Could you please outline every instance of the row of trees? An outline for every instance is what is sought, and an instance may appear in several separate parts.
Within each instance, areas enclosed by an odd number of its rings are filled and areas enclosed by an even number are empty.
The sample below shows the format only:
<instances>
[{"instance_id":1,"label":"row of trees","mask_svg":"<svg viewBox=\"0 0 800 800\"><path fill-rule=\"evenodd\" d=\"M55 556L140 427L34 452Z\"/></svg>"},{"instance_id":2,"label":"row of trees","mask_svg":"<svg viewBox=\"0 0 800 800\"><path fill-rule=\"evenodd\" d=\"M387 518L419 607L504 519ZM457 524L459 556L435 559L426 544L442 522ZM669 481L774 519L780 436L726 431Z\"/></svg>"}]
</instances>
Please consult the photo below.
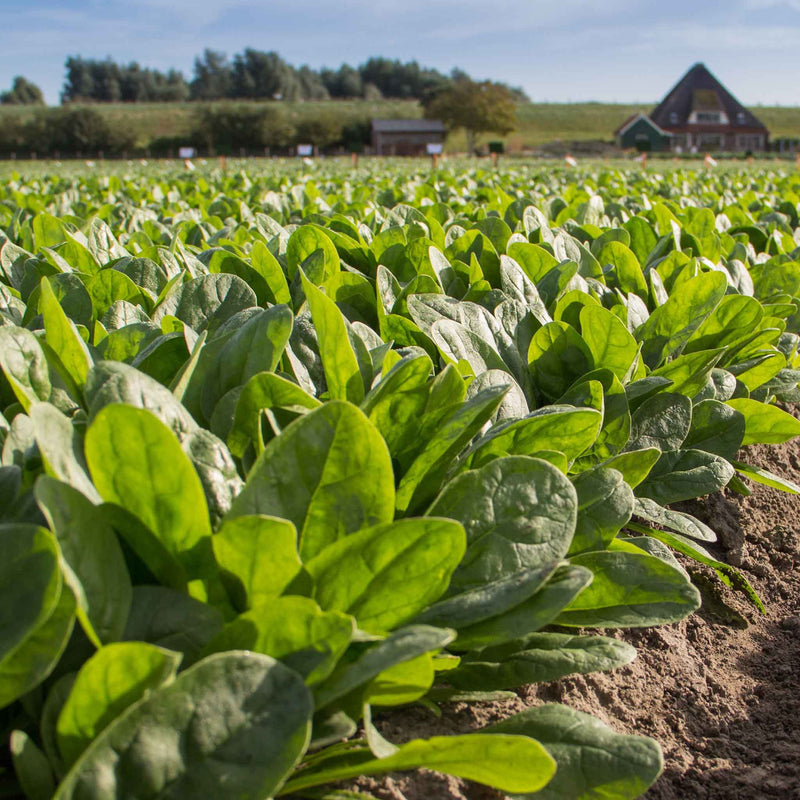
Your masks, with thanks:
<instances>
[{"instance_id":1,"label":"row of trees","mask_svg":"<svg viewBox=\"0 0 800 800\"><path fill-rule=\"evenodd\" d=\"M297 68L286 62L278 53L247 49L230 60L222 53L207 49L195 60L192 80L188 83L180 71L170 70L165 73L133 63L119 64L110 59L96 60L73 56L68 57L65 64L66 75L61 97L62 102L178 102L187 100L208 101L228 99L262 99L297 101L335 98L376 100L382 98L417 99L426 103L436 94L469 77L460 69L446 75L434 69L422 67L415 61L405 62L378 57L370 59L356 68L344 63L337 69L315 70L306 65ZM43 102L40 88L18 75L11 90L0 95L2 103L30 104ZM521 89L508 89L516 100L526 99Z\"/></svg>"}]
</instances>

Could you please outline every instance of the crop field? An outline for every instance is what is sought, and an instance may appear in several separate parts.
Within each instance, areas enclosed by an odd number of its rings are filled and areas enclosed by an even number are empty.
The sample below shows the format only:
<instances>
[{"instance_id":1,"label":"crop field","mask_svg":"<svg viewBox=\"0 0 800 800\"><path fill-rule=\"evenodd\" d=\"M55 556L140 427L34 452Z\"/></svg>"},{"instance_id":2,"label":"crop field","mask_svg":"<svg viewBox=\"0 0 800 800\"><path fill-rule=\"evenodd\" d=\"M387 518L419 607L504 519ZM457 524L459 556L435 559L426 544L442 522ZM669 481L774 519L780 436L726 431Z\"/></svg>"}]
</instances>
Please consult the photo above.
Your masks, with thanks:
<instances>
[{"instance_id":1,"label":"crop field","mask_svg":"<svg viewBox=\"0 0 800 800\"><path fill-rule=\"evenodd\" d=\"M775 473L747 457L749 445L781 446L800 434L791 405L800 399L800 174L789 169L673 168L660 172L588 165L572 170L521 162L493 171L454 161L435 171L423 162L362 161L358 168L334 162L228 162L228 168L119 164L112 169L17 167L0 186L0 704L0 797L40 800L325 798L369 800L382 776L426 768L515 798L623 800L642 796L665 769L660 742L641 733L621 733L589 713L555 702L532 704L466 733L391 739L383 720L412 708L436 718L454 702L475 706L515 698L525 686L625 667L637 654L621 633L690 619L706 599L692 580L696 566L758 616L765 604L743 570L718 556L715 528L684 504L720 491L800 494L791 472Z\"/></svg>"}]
</instances>

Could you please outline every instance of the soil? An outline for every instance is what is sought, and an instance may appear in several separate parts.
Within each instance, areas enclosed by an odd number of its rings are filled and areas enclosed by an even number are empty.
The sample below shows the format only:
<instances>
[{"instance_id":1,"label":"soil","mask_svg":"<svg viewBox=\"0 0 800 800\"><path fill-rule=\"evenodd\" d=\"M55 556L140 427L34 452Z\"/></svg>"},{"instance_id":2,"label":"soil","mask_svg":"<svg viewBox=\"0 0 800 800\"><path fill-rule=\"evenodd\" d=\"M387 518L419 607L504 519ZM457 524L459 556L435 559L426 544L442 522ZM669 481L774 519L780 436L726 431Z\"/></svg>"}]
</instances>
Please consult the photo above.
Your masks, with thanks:
<instances>
[{"instance_id":1,"label":"soil","mask_svg":"<svg viewBox=\"0 0 800 800\"><path fill-rule=\"evenodd\" d=\"M745 498L727 491L684 506L718 532L720 542L707 548L718 558L740 568L766 605L766 614L759 613L742 594L720 584L710 570L682 560L703 593L703 608L688 619L674 625L614 634L636 646L639 656L629 665L612 672L573 677L520 689L515 698L499 703L459 703L444 707L441 719L422 708L400 710L378 717L377 724L384 736L398 743L412 738L471 731L532 705L555 701L592 714L619 732L650 735L662 744L666 768L657 782L643 797L647 800L758 800L762 798L800 799L800 497L751 483L752 496ZM479 785L426 771L377 779L362 778L354 787L385 800L498 800L502 795ZM739 459L794 480L800 476L800 440L781 446L754 446L741 453Z\"/></svg>"}]
</instances>

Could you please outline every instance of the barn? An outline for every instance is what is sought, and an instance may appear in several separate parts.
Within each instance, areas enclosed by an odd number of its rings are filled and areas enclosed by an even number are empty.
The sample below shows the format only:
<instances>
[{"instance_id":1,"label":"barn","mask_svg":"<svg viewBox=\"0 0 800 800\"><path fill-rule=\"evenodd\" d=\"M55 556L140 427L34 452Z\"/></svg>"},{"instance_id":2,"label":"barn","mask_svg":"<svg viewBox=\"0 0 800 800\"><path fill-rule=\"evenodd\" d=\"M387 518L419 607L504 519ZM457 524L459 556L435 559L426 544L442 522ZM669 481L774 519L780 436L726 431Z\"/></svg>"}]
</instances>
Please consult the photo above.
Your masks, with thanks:
<instances>
[{"instance_id":1,"label":"barn","mask_svg":"<svg viewBox=\"0 0 800 800\"><path fill-rule=\"evenodd\" d=\"M641 152L658 151L669 151L671 147L672 134L662 129L643 113L638 113L627 119L615 132L616 144L623 149L630 149L635 148Z\"/></svg>"},{"instance_id":2,"label":"barn","mask_svg":"<svg viewBox=\"0 0 800 800\"><path fill-rule=\"evenodd\" d=\"M393 155L412 156L425 155L429 144L440 145L444 143L446 132L445 124L439 120L423 119L373 119L371 124L372 130L372 153L379 155Z\"/></svg>"},{"instance_id":3,"label":"barn","mask_svg":"<svg viewBox=\"0 0 800 800\"><path fill-rule=\"evenodd\" d=\"M750 111L742 105L702 63L695 63L648 116L635 115L643 119L630 118L617 132L617 143L623 147L638 147L637 141L645 142L644 138L637 140L637 136L655 140L655 131L669 135L669 144L664 148L650 147L650 149L670 149L677 152L737 151L741 152L767 150L769 143L769 132L765 125ZM645 120L649 120L652 128L648 132Z\"/></svg>"}]
</instances>

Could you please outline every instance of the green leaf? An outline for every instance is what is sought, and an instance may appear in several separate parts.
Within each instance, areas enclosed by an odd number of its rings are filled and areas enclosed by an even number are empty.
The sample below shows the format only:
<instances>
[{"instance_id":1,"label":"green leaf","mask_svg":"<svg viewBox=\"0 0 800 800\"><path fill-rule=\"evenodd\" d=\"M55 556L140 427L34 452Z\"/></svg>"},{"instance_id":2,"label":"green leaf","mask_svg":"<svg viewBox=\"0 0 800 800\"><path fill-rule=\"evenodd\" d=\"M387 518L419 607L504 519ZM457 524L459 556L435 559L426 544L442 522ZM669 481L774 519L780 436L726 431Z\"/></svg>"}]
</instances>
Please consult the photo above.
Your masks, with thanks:
<instances>
[{"instance_id":1,"label":"green leaf","mask_svg":"<svg viewBox=\"0 0 800 800\"><path fill-rule=\"evenodd\" d=\"M234 652L211 656L180 675L174 682L156 691L118 717L89 746L60 785L53 800L101 796L162 798L207 795L223 800L273 796L303 754L309 738L312 707L310 694L298 674L267 656Z\"/></svg>"},{"instance_id":2,"label":"green leaf","mask_svg":"<svg viewBox=\"0 0 800 800\"><path fill-rule=\"evenodd\" d=\"M699 520L687 513L665 508L652 500L644 497L638 497L635 502L635 512L636 516L666 528L702 541L715 542L717 538L713 530Z\"/></svg>"},{"instance_id":3,"label":"green leaf","mask_svg":"<svg viewBox=\"0 0 800 800\"><path fill-rule=\"evenodd\" d=\"M379 759L372 759L338 767L324 763L317 769L311 768L289 781L281 794L292 793L311 786L366 775L382 774L388 772L426 768L485 784L506 792L536 792L545 786L555 772L555 762L538 742L523 736L468 734L459 736L434 737L430 739L417 739L399 747L394 755Z\"/></svg>"},{"instance_id":4,"label":"green leaf","mask_svg":"<svg viewBox=\"0 0 800 800\"><path fill-rule=\"evenodd\" d=\"M235 607L241 611L264 605L268 600L278 597L303 569L297 551L297 533L293 524L286 520L265 516L242 516L225 521L211 540L216 560L221 570L221 576Z\"/></svg>"},{"instance_id":5,"label":"green leaf","mask_svg":"<svg viewBox=\"0 0 800 800\"><path fill-rule=\"evenodd\" d=\"M607 467L599 467L583 472L574 478L573 483L577 496L578 508L576 529L569 551L570 555L592 550L601 550L606 548L630 519L634 508L634 494L621 472Z\"/></svg>"},{"instance_id":6,"label":"green leaf","mask_svg":"<svg viewBox=\"0 0 800 800\"><path fill-rule=\"evenodd\" d=\"M197 660L209 640L223 628L223 618L219 610L182 593L165 587L144 585L134 587L131 608L123 638L128 641L141 641L184 654L183 665L187 666Z\"/></svg>"},{"instance_id":7,"label":"green leaf","mask_svg":"<svg viewBox=\"0 0 800 800\"><path fill-rule=\"evenodd\" d=\"M422 625L410 625L394 631L385 639L370 646L350 663L341 663L332 676L315 691L315 706L318 711L370 682L377 676L396 665L410 661L426 653L436 653L455 639L455 633L451 630Z\"/></svg>"},{"instance_id":8,"label":"green leaf","mask_svg":"<svg viewBox=\"0 0 800 800\"><path fill-rule=\"evenodd\" d=\"M29 736L23 730L14 730L10 735L9 748L15 772L20 785L28 800L50 800L55 790L55 784L51 767L46 757Z\"/></svg>"},{"instance_id":9,"label":"green leaf","mask_svg":"<svg viewBox=\"0 0 800 800\"><path fill-rule=\"evenodd\" d=\"M628 449L658 448L663 451L677 450L683 443L691 428L692 414L691 400L683 395L664 392L646 400L632 413L631 426L631 437Z\"/></svg>"},{"instance_id":10,"label":"green leaf","mask_svg":"<svg viewBox=\"0 0 800 800\"><path fill-rule=\"evenodd\" d=\"M726 459L704 451L687 449L670 451L663 454L646 479L636 489L637 496L647 497L663 505L696 498L722 489L734 475L734 469Z\"/></svg>"},{"instance_id":11,"label":"green leaf","mask_svg":"<svg viewBox=\"0 0 800 800\"><path fill-rule=\"evenodd\" d=\"M775 406L769 405L747 398L740 398L728 400L726 404L745 417L745 431L742 445L757 444L780 444L790 440L796 436L800 435L800 421L787 412Z\"/></svg>"},{"instance_id":12,"label":"green leaf","mask_svg":"<svg viewBox=\"0 0 800 800\"><path fill-rule=\"evenodd\" d=\"M286 409L299 414L319 407L321 403L296 384L274 373L263 372L249 378L237 400L232 426L228 435L227 443L234 456L242 457L251 442L258 456L262 453L265 447L261 424L262 412L274 409Z\"/></svg>"},{"instance_id":13,"label":"green leaf","mask_svg":"<svg viewBox=\"0 0 800 800\"><path fill-rule=\"evenodd\" d=\"M464 472L447 484L429 510L427 514L459 520L465 527L467 538L466 552L451 581L451 592L459 592L475 588L513 573L559 561L568 551L575 528L577 511L577 498L572 484L557 468L542 460L521 456L496 459L481 469Z\"/></svg>"},{"instance_id":14,"label":"green leaf","mask_svg":"<svg viewBox=\"0 0 800 800\"><path fill-rule=\"evenodd\" d=\"M52 389L47 361L43 350L34 334L25 329L14 326L0 326L0 365L18 400L27 413L33 404L40 401L47 401L50 397Z\"/></svg>"},{"instance_id":15,"label":"green leaf","mask_svg":"<svg viewBox=\"0 0 800 800\"><path fill-rule=\"evenodd\" d=\"M477 440L463 458L465 465L471 468L480 467L495 458L506 455L533 455L544 450L561 452L571 462L590 447L596 440L603 421L603 414L594 409L557 405L543 407L520 419L505 421L492 427L488 433Z\"/></svg>"},{"instance_id":16,"label":"green leaf","mask_svg":"<svg viewBox=\"0 0 800 800\"><path fill-rule=\"evenodd\" d=\"M87 431L85 444L86 456L94 483L103 499L121 506L142 522L156 537L163 546L185 569L189 578L207 578L214 572L211 548L211 529L203 489L197 474L172 432L149 411L113 403L101 409Z\"/></svg>"},{"instance_id":17,"label":"green leaf","mask_svg":"<svg viewBox=\"0 0 800 800\"><path fill-rule=\"evenodd\" d=\"M25 639L11 652L4 653L0 661L0 708L4 707L33 689L45 680L56 667L66 647L73 629L75 618L76 602L73 594L67 585L63 584L56 604L51 613L27 635Z\"/></svg>"},{"instance_id":18,"label":"green leaf","mask_svg":"<svg viewBox=\"0 0 800 800\"><path fill-rule=\"evenodd\" d=\"M733 460L744 439L745 433L745 417L729 405L712 399L699 402L693 406L691 428L684 442L685 447L713 453L729 460Z\"/></svg>"},{"instance_id":19,"label":"green leaf","mask_svg":"<svg viewBox=\"0 0 800 800\"><path fill-rule=\"evenodd\" d=\"M305 562L328 545L360 529L393 520L394 480L390 457L382 437L359 409L343 401L331 401L296 420L268 445L251 470L245 487L233 503L227 519L248 515L267 514L290 520L300 533L300 557Z\"/></svg>"},{"instance_id":20,"label":"green leaf","mask_svg":"<svg viewBox=\"0 0 800 800\"><path fill-rule=\"evenodd\" d=\"M755 482L772 487L791 494L800 494L800 486L789 480L776 475L764 469L736 461L731 462L735 469L747 478Z\"/></svg>"},{"instance_id":21,"label":"green leaf","mask_svg":"<svg viewBox=\"0 0 800 800\"><path fill-rule=\"evenodd\" d=\"M352 534L329 545L305 564L314 584L313 597L323 609L340 611L354 615L362 630L375 633L388 631L408 621L434 601L445 591L454 570L464 556L465 538L463 527L453 520L425 518L402 520L373 527Z\"/></svg>"},{"instance_id":22,"label":"green leaf","mask_svg":"<svg viewBox=\"0 0 800 800\"><path fill-rule=\"evenodd\" d=\"M107 645L94 654L81 668L58 718L56 726L59 750L65 765L70 768L93 740L128 707L152 691L173 679L177 672L181 659L179 654L140 642L127 642Z\"/></svg>"},{"instance_id":23,"label":"green leaf","mask_svg":"<svg viewBox=\"0 0 800 800\"><path fill-rule=\"evenodd\" d=\"M347 400L357 404L364 400L364 382L356 355L353 349L347 329L347 323L342 313L333 301L320 291L301 271L301 280L317 334L329 394L332 399Z\"/></svg>"},{"instance_id":24,"label":"green leaf","mask_svg":"<svg viewBox=\"0 0 800 800\"><path fill-rule=\"evenodd\" d=\"M633 293L645 300L647 299L647 285L638 260L634 252L621 241L610 241L603 246L596 256L598 261L602 265L611 264L614 268L611 274L615 280L617 286L626 294Z\"/></svg>"},{"instance_id":25,"label":"green leaf","mask_svg":"<svg viewBox=\"0 0 800 800\"><path fill-rule=\"evenodd\" d=\"M599 305L587 305L580 311L581 335L590 350L595 368L610 369L621 382L625 382L629 371L639 352L639 347L635 339L617 316Z\"/></svg>"},{"instance_id":26,"label":"green leaf","mask_svg":"<svg viewBox=\"0 0 800 800\"><path fill-rule=\"evenodd\" d=\"M528 352L528 362L535 384L547 397L554 399L561 397L576 380L594 368L593 356L588 346L574 328L563 322L550 322L537 330L533 337Z\"/></svg>"},{"instance_id":27,"label":"green leaf","mask_svg":"<svg viewBox=\"0 0 800 800\"><path fill-rule=\"evenodd\" d=\"M78 333L74 323L65 314L54 293L48 280L44 279L40 284L41 292L40 304L44 319L46 342L53 350L69 376L80 390L84 385L93 361L87 346Z\"/></svg>"},{"instance_id":28,"label":"green leaf","mask_svg":"<svg viewBox=\"0 0 800 800\"><path fill-rule=\"evenodd\" d=\"M555 680L570 674L582 674L613 669L631 662L636 657L636 650L630 645L619 640L596 636L577 636L553 633L538 633L499 646L486 648L462 658L460 666L446 674L445 680L455 688L488 690L511 689L530 684Z\"/></svg>"},{"instance_id":29,"label":"green leaf","mask_svg":"<svg viewBox=\"0 0 800 800\"><path fill-rule=\"evenodd\" d=\"M590 569L594 577L590 585L567 606L556 619L556 624L572 627L643 627L677 621L686 617L700 606L700 593L678 570L658 558L642 553L598 551L573 557L570 564Z\"/></svg>"},{"instance_id":30,"label":"green leaf","mask_svg":"<svg viewBox=\"0 0 800 800\"><path fill-rule=\"evenodd\" d=\"M480 649L509 641L523 638L551 623L568 604L586 588L592 580L592 573L584 567L573 565L565 565L557 568L547 582L532 596L505 612L471 625L459 629L458 638L451 648L459 652Z\"/></svg>"},{"instance_id":31,"label":"green leaf","mask_svg":"<svg viewBox=\"0 0 800 800\"><path fill-rule=\"evenodd\" d=\"M352 617L336 612L323 612L314 601L304 597L273 597L270 602L240 615L224 627L206 646L206 653L236 650L248 650L276 658L302 676L308 685L318 684L329 676L349 645L355 630L355 623Z\"/></svg>"},{"instance_id":32,"label":"green leaf","mask_svg":"<svg viewBox=\"0 0 800 800\"><path fill-rule=\"evenodd\" d=\"M641 795L656 781L663 768L663 758L658 742L645 736L617 734L594 717L559 704L546 704L525 710L484 730L493 733L497 732L530 736L539 741L557 762L557 770L553 780L534 796L538 800L633 800Z\"/></svg>"},{"instance_id":33,"label":"green leaf","mask_svg":"<svg viewBox=\"0 0 800 800\"><path fill-rule=\"evenodd\" d=\"M690 279L676 287L665 304L655 309L646 322L639 326L635 333L637 340L643 343L642 356L646 364L652 368L659 366L667 358L681 352L693 334L713 311L724 296L727 286L727 281L724 275L718 272L707 272Z\"/></svg>"},{"instance_id":34,"label":"green leaf","mask_svg":"<svg viewBox=\"0 0 800 800\"><path fill-rule=\"evenodd\" d=\"M80 613L86 615L93 631L102 643L121 639L130 609L132 594L131 581L120 545L115 534L94 505L82 494L66 484L42 475L35 484L35 496L59 543L61 554L66 566L65 579L70 585L76 597Z\"/></svg>"},{"instance_id":35,"label":"green leaf","mask_svg":"<svg viewBox=\"0 0 800 800\"><path fill-rule=\"evenodd\" d=\"M307 224L299 227L292 233L288 240L286 253L289 279L293 279L300 269L314 285L320 285L340 271L340 260L334 244L328 236L325 230L317 225Z\"/></svg>"}]
</instances>

